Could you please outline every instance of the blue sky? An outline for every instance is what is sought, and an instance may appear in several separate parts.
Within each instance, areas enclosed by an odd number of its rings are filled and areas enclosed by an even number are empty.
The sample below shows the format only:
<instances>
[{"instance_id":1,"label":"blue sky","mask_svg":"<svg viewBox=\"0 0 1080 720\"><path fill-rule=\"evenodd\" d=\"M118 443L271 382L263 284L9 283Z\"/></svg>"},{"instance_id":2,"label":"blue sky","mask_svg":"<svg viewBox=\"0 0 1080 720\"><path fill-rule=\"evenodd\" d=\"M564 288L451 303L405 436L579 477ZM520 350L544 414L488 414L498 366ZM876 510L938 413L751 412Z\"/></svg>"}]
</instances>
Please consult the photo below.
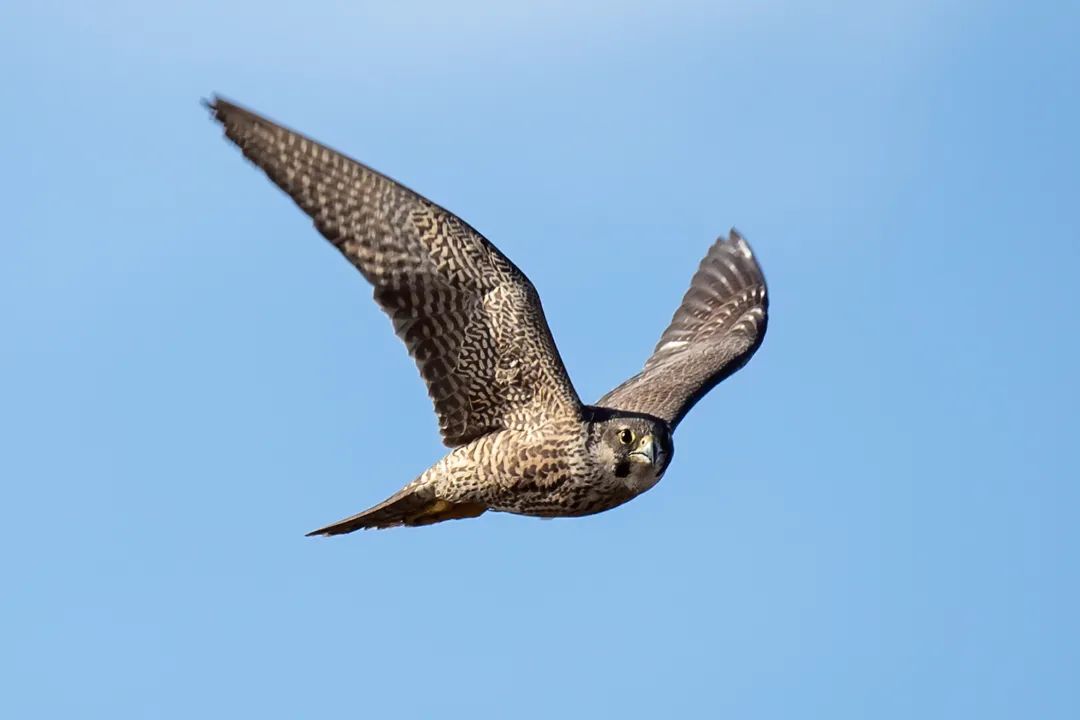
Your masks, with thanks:
<instances>
[{"instance_id":1,"label":"blue sky","mask_svg":"<svg viewBox=\"0 0 1080 720\"><path fill-rule=\"evenodd\" d=\"M492 3L193 2L168 7L129 2L15 4L1 11L0 60L5 68L0 229L9 257L0 267L0 412L2 717L403 717L1074 718L1080 715L1080 556L1077 386L1080 156L1076 3L945 2L731 3L556 2L505 7ZM427 528L308 540L302 533L382 500L442 453L425 390L364 282L312 229L307 219L224 141L197 100L221 92L372 164L464 216L532 277L579 393L593 400L641 366L712 239L735 224L751 239L771 284L770 335L752 363L698 405L676 434L677 458L660 486L626 506L593 518L545 522L500 514Z\"/></svg>"}]
</instances>

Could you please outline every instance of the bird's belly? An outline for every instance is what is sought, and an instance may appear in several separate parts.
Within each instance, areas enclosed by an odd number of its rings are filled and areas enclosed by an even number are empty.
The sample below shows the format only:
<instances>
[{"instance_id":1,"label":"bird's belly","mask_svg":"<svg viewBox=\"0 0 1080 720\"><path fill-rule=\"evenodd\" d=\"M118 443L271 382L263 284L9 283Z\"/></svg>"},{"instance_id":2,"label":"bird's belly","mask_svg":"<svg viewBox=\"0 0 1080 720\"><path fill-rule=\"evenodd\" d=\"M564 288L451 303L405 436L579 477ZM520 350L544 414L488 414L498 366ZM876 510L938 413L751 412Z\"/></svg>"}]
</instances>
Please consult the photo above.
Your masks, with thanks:
<instances>
[{"instance_id":1,"label":"bird's belly","mask_svg":"<svg viewBox=\"0 0 1080 720\"><path fill-rule=\"evenodd\" d=\"M584 438L578 428L556 429L544 436L514 431L505 431L484 436L472 444L454 450L432 469L437 496L450 502L481 503L494 511L543 517L569 517L593 514L615 507L632 498L634 494L623 480L602 472L588 461Z\"/></svg>"},{"instance_id":2,"label":"bird's belly","mask_svg":"<svg viewBox=\"0 0 1080 720\"><path fill-rule=\"evenodd\" d=\"M573 517L589 515L608 510L624 503L634 497L622 483L616 485L579 478L568 478L558 482L552 482L547 488L520 481L509 485L505 491L494 493L488 502L490 510L540 517Z\"/></svg>"}]
</instances>

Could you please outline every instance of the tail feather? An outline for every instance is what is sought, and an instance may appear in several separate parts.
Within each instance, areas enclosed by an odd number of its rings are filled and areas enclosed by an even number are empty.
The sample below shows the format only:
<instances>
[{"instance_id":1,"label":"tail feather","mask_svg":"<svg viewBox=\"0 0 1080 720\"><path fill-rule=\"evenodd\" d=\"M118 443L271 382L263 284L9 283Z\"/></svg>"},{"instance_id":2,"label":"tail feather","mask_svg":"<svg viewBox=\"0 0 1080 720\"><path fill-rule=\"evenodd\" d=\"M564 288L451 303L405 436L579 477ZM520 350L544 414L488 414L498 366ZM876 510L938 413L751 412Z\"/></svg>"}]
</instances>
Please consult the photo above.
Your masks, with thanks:
<instances>
[{"instance_id":1,"label":"tail feather","mask_svg":"<svg viewBox=\"0 0 1080 720\"><path fill-rule=\"evenodd\" d=\"M381 529L399 526L416 526L427 525L451 519L477 517L488 509L485 505L478 503L453 503L435 498L428 487L407 486L385 501L365 511L308 533L307 536L330 536L350 533L359 529Z\"/></svg>"}]
</instances>

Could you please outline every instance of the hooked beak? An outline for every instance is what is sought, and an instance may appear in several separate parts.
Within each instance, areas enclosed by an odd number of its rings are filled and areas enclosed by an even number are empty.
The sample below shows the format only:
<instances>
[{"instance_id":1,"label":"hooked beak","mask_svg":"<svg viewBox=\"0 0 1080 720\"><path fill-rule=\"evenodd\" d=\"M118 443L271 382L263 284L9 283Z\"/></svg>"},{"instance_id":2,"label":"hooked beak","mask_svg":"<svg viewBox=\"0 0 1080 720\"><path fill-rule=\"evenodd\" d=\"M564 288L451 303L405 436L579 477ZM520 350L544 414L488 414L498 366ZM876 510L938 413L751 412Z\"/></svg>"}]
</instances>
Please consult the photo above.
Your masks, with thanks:
<instances>
[{"instance_id":1,"label":"hooked beak","mask_svg":"<svg viewBox=\"0 0 1080 720\"><path fill-rule=\"evenodd\" d=\"M653 434L646 434L640 441L636 449L629 454L629 457L640 462L646 462L650 465L655 465L660 451L656 444Z\"/></svg>"}]
</instances>

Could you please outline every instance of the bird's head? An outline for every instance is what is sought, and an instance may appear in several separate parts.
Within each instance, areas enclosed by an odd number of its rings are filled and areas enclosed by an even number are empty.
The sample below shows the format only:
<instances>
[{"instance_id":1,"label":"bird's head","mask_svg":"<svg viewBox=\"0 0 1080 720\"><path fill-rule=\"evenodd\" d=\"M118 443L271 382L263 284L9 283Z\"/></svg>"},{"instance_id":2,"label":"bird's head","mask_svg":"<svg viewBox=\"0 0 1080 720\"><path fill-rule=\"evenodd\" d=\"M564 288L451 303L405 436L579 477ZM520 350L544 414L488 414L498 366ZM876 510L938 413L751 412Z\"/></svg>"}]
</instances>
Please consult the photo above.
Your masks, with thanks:
<instances>
[{"instance_id":1,"label":"bird's head","mask_svg":"<svg viewBox=\"0 0 1080 720\"><path fill-rule=\"evenodd\" d=\"M591 451L597 461L615 477L625 483L628 489L635 495L645 492L658 482L669 464L673 454L673 447L670 428L664 421L646 415L607 413L594 419L591 425Z\"/></svg>"}]
</instances>

